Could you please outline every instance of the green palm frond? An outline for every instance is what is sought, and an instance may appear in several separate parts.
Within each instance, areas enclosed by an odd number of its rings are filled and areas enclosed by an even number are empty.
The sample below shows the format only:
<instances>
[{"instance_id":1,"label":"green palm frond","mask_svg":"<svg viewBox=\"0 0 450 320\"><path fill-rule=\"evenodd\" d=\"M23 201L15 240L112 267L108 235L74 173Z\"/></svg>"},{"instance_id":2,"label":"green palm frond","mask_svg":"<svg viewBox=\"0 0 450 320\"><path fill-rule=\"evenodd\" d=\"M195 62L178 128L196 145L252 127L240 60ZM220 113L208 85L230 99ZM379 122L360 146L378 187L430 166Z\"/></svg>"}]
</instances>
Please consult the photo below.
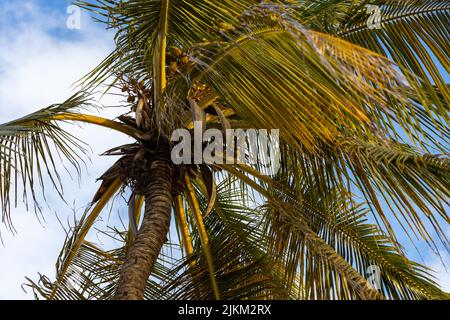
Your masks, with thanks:
<instances>
[{"instance_id":1,"label":"green palm frond","mask_svg":"<svg viewBox=\"0 0 450 320\"><path fill-rule=\"evenodd\" d=\"M272 240L271 247L272 255L283 260L287 267L286 278L291 279L297 274L303 283L305 295L301 298L346 299L353 297L355 293L347 289L346 280L339 277L336 273L328 278L320 268L332 267L327 260L320 261L320 256L314 254L315 244L309 243L306 235L297 233L295 226L301 225L301 220L307 220L312 229L346 261L362 275L367 276L369 266L376 266L380 268L381 276L380 290L385 297L395 299L433 299L440 298L446 299L447 295L439 289L426 268L407 259L404 255L377 226L367 223L368 211L361 206L354 206L349 202L341 200L335 196L335 202L318 198L317 191L312 188L303 197L299 205L293 205L289 207L289 213L283 214L276 203L269 203L267 208L269 216L266 223L269 236ZM277 232L280 223L287 231L283 233ZM315 207L311 206L313 202Z\"/></svg>"},{"instance_id":2,"label":"green palm frond","mask_svg":"<svg viewBox=\"0 0 450 320\"><path fill-rule=\"evenodd\" d=\"M290 209L290 204L280 200L279 189L274 196L267 191L260 185L245 174L228 166L222 166L231 174L238 178L255 190L263 197L269 201L273 201L276 205L276 216L281 218L281 222L277 226L274 233L268 233L268 237L269 241L277 238L276 235L283 237L288 232L294 232L295 237L302 237L309 245L310 253L314 254L318 258L323 260L330 268L336 272L336 281L328 281L328 291L334 286L339 287L338 281L343 278L350 291L356 297L363 299L384 299L383 295L373 288L363 276L355 269L314 231L305 219L301 218L296 220L296 224L289 222L285 223L284 218L288 217L292 218L293 213ZM292 244L294 248L299 248L299 245L295 243L296 238L292 241L288 240L282 244L284 246ZM300 290L296 290L296 298L302 298L305 294L299 285ZM269 254L275 261L277 257L281 257L278 251L275 255ZM292 284L289 282L287 286L292 290ZM296 274L290 273L292 275L291 282L292 282ZM270 183L271 179L266 177L266 182ZM284 271L283 266L280 271ZM314 281L313 277L310 281ZM275 187L278 184L274 183ZM286 272L291 272L291 269ZM266 216L265 220L268 221Z\"/></svg>"},{"instance_id":3,"label":"green palm frond","mask_svg":"<svg viewBox=\"0 0 450 320\"><path fill-rule=\"evenodd\" d=\"M449 53L450 35L446 29L446 22L450 17L450 1L430 0L389 1L370 1L371 4L378 6L381 16L379 23L379 28L373 28L367 23L370 15L366 12L355 12L340 28L336 35L352 42L389 57L404 70L408 70L405 75L410 85L420 98L421 103L425 106L435 104L437 108L434 113L436 117L443 117L448 123L448 114L450 102L450 94L445 77L450 71L448 62L450 58ZM438 92L444 97L442 102L433 86L437 86Z\"/></svg>"},{"instance_id":4,"label":"green palm frond","mask_svg":"<svg viewBox=\"0 0 450 320\"><path fill-rule=\"evenodd\" d=\"M399 299L424 298L447 298L446 294L437 288L427 269L407 259L396 243L383 233L380 228L365 222L367 211L361 211L350 202L342 202L333 191L324 192L324 186L320 186L314 179L304 181L304 185L299 189L299 181L295 185L285 186L289 179L280 178L276 181L267 177L255 176L251 178L236 170L223 166L231 173L269 200L267 208L269 215L265 217L267 237L272 244L270 256L277 257L285 264L287 278L292 287L293 293L299 292L293 282L297 273L299 281L306 281L301 284L309 289L296 294L296 298L307 298L316 299L320 296L325 299L336 298L344 299L364 296L366 290L360 291L365 286L363 276L371 263L375 263L386 271L383 275L388 278L381 291L388 298ZM334 272L334 277L326 278L325 266ZM314 269L314 262L319 258L318 269ZM261 179L260 183L252 180L256 178ZM271 193L265 192L268 187ZM352 284L351 279L357 280ZM322 177L320 171L317 176ZM251 175L251 170L246 171ZM302 268L301 263L306 263ZM394 268L398 273L393 273ZM350 279L350 283L344 283Z\"/></svg>"},{"instance_id":5,"label":"green palm frond","mask_svg":"<svg viewBox=\"0 0 450 320\"><path fill-rule=\"evenodd\" d=\"M331 150L324 146L319 155L301 152L283 141L281 142L280 167L278 174L285 178L274 186L271 178L264 175L265 168L258 164L252 168L246 165L238 166L245 172L257 179L261 185L259 192L265 193L268 187L277 188L282 193L291 194L293 199L300 197L304 183L317 185L317 195L328 195L330 187L339 189L342 197L354 197L353 193L364 196L380 228L387 231L392 240L396 242L396 234L391 226L399 223L405 233L412 240L418 237L425 240L435 251L436 245L434 239L436 234L446 249L449 241L445 231L445 225L450 220L447 213L449 193L449 158L447 154L437 155L424 153L411 146L390 140L367 136L364 140L352 137L341 138ZM244 153L251 154L252 150L247 148ZM290 188L286 187L285 183L291 183ZM262 159L259 153L255 158Z\"/></svg>"},{"instance_id":6,"label":"green palm frond","mask_svg":"<svg viewBox=\"0 0 450 320\"><path fill-rule=\"evenodd\" d=\"M192 212L186 215L193 246L193 252L181 259L179 264L172 272L173 277L171 281L166 282L165 288L172 299L214 299L217 294L211 281L210 272L210 263L213 263L214 277L219 290L220 298L225 300L248 299L288 299L284 285L280 282L279 271L273 268L271 258L265 254L265 245L267 241L261 237L260 222L260 213L248 207L243 198L238 181L224 177L217 187L217 197L212 210L208 216L204 218L204 227L208 235L210 252L210 258L207 259L202 241L202 236L196 225L195 219ZM206 211L209 204L209 198L197 189L196 195L202 212Z\"/></svg>"},{"instance_id":7,"label":"green palm frond","mask_svg":"<svg viewBox=\"0 0 450 320\"><path fill-rule=\"evenodd\" d=\"M249 31L246 35L238 38L228 46L220 46L221 50L212 57L205 56L199 66L200 70L194 78L209 84L224 102L235 110L240 117L257 127L268 128L280 128L281 134L286 141L312 151L317 151L317 146L321 141L330 142L339 134L339 130L363 131L369 124L370 115L377 106L386 104L386 95L395 100L404 99L400 88L400 76L388 60L345 42L327 35L301 29L294 29L295 25L289 25L290 31L283 27L273 28L261 28ZM354 75L371 73L373 77L369 80ZM279 117L282 113L287 117ZM208 48L208 53L214 48ZM398 83L392 86L388 83ZM376 83L376 89L372 82Z\"/></svg>"},{"instance_id":8,"label":"green palm frond","mask_svg":"<svg viewBox=\"0 0 450 320\"><path fill-rule=\"evenodd\" d=\"M116 50L98 66L87 79L100 83L106 76L127 73L133 74L137 79L151 80L152 68L152 61L155 39L160 22L161 14L165 1L135 0L123 2L118 0L108 1L85 1L77 0L76 4L99 15L98 20L104 23L110 28L116 29ZM211 0L204 1L200 0L189 1L185 0L169 0L168 4L167 31L168 45L179 45L187 49L194 43L204 41L204 39L213 40L220 38L220 25L234 25L238 23L239 15L249 6L258 2L253 0L227 0L218 2Z\"/></svg>"},{"instance_id":9,"label":"green palm frond","mask_svg":"<svg viewBox=\"0 0 450 320\"><path fill-rule=\"evenodd\" d=\"M353 193L365 197L379 227L387 231L392 240L396 242L396 234L391 226L399 223L405 235L409 237L412 242L418 237L427 241L430 246L435 247L434 240L436 233L446 248L448 244L448 237L443 231L448 220L447 208L448 204L448 181L449 177L448 168L448 155L440 155L425 154L407 145L385 140L363 141L349 137L340 141L335 149L329 150L324 149L325 154L321 157L306 154L300 154L291 148L283 147L282 165L280 172L292 186L289 192L293 194L293 198L300 196L296 191L302 189L303 183L316 184L318 195L324 196L328 194L328 188L332 187L338 189L343 197L354 197ZM284 193L286 188L279 187Z\"/></svg>"},{"instance_id":10,"label":"green palm frond","mask_svg":"<svg viewBox=\"0 0 450 320\"><path fill-rule=\"evenodd\" d=\"M219 288L221 299L229 300L244 299L260 299L264 298L279 299L287 299L286 291L276 271L271 264L271 258L265 254L265 242L259 229L259 212L251 209L242 200L243 196L236 180L225 178L217 187L217 199L213 209L205 220L205 227L208 233L214 266L216 280ZM209 278L208 265L200 240L199 233L193 229L192 236L195 251L173 271L179 275L166 285L173 299L209 299L214 297L214 291ZM197 192L197 196L201 201L201 206L203 213L208 205L208 199Z\"/></svg>"},{"instance_id":11,"label":"green palm frond","mask_svg":"<svg viewBox=\"0 0 450 320\"><path fill-rule=\"evenodd\" d=\"M349 176L354 176L360 188L367 198L374 206L385 223L389 220L383 213L380 202L385 202L398 220L404 219L409 229L418 234L429 241L433 238L423 220L426 218L440 237L444 244L448 244L448 239L441 226L442 221L450 221L447 212L449 195L450 177L449 173L450 163L448 156L429 155L420 153L410 146L388 141L376 143L348 140L342 142L339 148L340 157L349 165L341 169Z\"/></svg>"},{"instance_id":12,"label":"green palm frond","mask_svg":"<svg viewBox=\"0 0 450 320\"><path fill-rule=\"evenodd\" d=\"M40 187L44 191L45 179L48 178L58 194L62 196L62 187L57 167L60 160L64 159L79 173L81 169L80 165L86 152L85 145L75 137L67 132L53 120L56 116L77 114L80 109L93 107L89 96L84 93L78 93L62 103L50 106L16 120L0 125L0 196L2 211L2 220L12 227L9 214L11 209L11 205L16 205L20 196L19 187L22 186L23 199L27 202L27 193L31 193L35 209L40 210L37 202L39 198L37 191Z\"/></svg>"}]
</instances>

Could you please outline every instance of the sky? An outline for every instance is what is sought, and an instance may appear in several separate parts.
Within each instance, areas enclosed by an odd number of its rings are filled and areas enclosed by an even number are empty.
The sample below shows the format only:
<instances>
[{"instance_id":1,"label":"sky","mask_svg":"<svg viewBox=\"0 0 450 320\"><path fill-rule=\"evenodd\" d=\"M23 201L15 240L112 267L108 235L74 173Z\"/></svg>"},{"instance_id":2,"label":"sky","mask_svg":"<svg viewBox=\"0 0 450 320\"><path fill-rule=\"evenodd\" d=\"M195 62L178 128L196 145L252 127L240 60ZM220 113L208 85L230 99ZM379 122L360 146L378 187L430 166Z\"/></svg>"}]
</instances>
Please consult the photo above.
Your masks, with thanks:
<instances>
[{"instance_id":1,"label":"sky","mask_svg":"<svg viewBox=\"0 0 450 320\"><path fill-rule=\"evenodd\" d=\"M104 30L101 25L95 24L85 12L81 14L80 29L69 29L67 22L72 16L68 14L69 2L65 0L0 0L0 124L54 103L61 102L74 93L74 83L100 62L113 48L113 34ZM98 156L103 152L119 144L128 142L127 138L107 129L100 130L87 125L67 127L69 131L74 133L89 144L92 150L91 159L84 171L80 180L71 178L61 167L61 174L65 190L66 204L53 194L48 194L48 208L44 208L43 220L20 204L12 212L14 226L16 230L14 234L0 225L0 231L3 242L0 246L0 299L34 299L31 290L23 291L21 285L26 281L25 276L38 280L38 272L53 277L55 273L55 262L65 238L63 226L76 215L80 216L99 184L94 182L115 159ZM420 258L417 252L407 247L411 257L418 260L433 269L440 285L446 290L450 292L450 273L446 271L439 258L433 255L426 246L419 244ZM110 214L103 214L101 224L111 224L120 223L118 217L127 214L115 208ZM88 239L100 244L108 241L94 232ZM114 105L116 100L108 95L101 100L102 105ZM116 115L113 109L99 111L106 117ZM450 268L450 257L442 257Z\"/></svg>"}]
</instances>

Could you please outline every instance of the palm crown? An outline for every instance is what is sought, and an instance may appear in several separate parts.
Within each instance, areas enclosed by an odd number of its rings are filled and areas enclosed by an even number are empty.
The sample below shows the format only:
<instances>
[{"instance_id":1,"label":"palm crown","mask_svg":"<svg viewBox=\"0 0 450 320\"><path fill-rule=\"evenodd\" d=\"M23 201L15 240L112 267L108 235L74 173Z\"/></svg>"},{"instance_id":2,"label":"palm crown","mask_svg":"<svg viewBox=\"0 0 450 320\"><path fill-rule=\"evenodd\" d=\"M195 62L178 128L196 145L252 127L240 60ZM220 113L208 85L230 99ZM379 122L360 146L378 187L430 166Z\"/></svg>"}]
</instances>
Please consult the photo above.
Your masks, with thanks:
<instances>
[{"instance_id":1,"label":"palm crown","mask_svg":"<svg viewBox=\"0 0 450 320\"><path fill-rule=\"evenodd\" d=\"M36 190L48 180L60 191L55 161L60 155L78 171L85 151L83 143L60 127L59 122L84 122L116 130L134 138L135 142L106 152L121 158L99 178L103 181L88 210L69 234L57 262L57 280L42 276L38 282L28 281L38 295L50 299L138 299L144 298L190 299L384 299L420 299L449 298L435 284L428 269L406 258L391 224L398 223L411 239L419 237L437 249L436 238L447 247L448 241L442 227L450 221L447 214L450 164L447 152L449 91L443 73L448 71L449 35L444 25L450 14L450 1L423 0L399 1L329 0L323 1L179 0L77 1L77 5L92 11L97 20L116 30L116 49L83 79L84 90L62 103L0 126L1 198L4 220L10 225L11 197L20 185L36 201ZM263 166L232 163L175 165L170 158L172 130L179 128L192 129L193 121L201 121L209 128L280 129L280 170L267 176ZM104 207L118 193L130 190L128 230L112 229L121 246L107 251L84 239ZM88 93L105 83L109 89L120 88L132 112L111 120L88 114L95 106ZM375 265L380 269L380 287L375 289L367 279L366 268ZM367 22L373 17L366 9L369 4L381 10L377 28Z\"/></svg>"}]
</instances>

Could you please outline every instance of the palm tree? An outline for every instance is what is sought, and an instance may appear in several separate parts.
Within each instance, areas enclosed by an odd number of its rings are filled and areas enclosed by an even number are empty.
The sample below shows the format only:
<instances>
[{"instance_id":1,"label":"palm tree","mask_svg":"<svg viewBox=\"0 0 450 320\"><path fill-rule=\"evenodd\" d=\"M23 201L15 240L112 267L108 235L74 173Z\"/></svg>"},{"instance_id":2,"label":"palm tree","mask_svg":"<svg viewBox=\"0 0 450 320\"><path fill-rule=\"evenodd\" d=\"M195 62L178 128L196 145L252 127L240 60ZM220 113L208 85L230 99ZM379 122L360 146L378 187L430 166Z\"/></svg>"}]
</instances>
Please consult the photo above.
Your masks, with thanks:
<instances>
[{"instance_id":1,"label":"palm tree","mask_svg":"<svg viewBox=\"0 0 450 320\"><path fill-rule=\"evenodd\" d=\"M76 2L92 12L96 19L116 31L116 49L82 80L84 90L64 102L1 126L1 197L4 221L10 224L11 201L17 202L18 187L30 195L37 207L37 189L48 182L61 191L55 161L61 156L79 172L85 146L58 124L66 122L84 122L115 130L132 137L136 142L109 150L106 154L121 157L102 175L99 189L84 216L71 228L57 263L56 281L42 275L38 282L28 279L37 296L52 299L427 299L449 298L448 294L440 290L426 267L407 259L395 231L400 229L414 242L422 238L432 249L439 250L439 242L449 248L445 231L449 221L447 214L450 178L448 114L450 95L444 72L449 72L450 35L444 26L450 15L450 1L424 0L399 1L393 0L256 1L250 0L101 0ZM174 164L170 156L173 149L172 132L179 127L192 130L194 121L201 121L208 128L240 128L279 129L280 170L267 173L263 164ZM129 227L103 230L122 244L113 250L105 250L85 239L102 210L118 194L128 194ZM112 120L88 114L95 105L89 93L103 86L121 89L131 111ZM367 271L372 265L380 271L379 287L374 286ZM246 144L245 155L262 156L261 146L253 150Z\"/></svg>"}]
</instances>

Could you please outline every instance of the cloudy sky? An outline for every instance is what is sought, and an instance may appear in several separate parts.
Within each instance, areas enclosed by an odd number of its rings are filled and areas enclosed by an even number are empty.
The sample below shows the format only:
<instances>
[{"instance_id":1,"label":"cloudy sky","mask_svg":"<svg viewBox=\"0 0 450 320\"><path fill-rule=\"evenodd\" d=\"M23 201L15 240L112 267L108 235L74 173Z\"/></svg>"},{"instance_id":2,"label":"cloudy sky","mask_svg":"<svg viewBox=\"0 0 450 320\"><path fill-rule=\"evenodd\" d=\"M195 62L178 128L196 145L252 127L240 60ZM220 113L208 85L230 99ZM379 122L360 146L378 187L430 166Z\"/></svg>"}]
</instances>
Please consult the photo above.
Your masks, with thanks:
<instances>
[{"instance_id":1,"label":"cloudy sky","mask_svg":"<svg viewBox=\"0 0 450 320\"><path fill-rule=\"evenodd\" d=\"M68 3L64 0L0 0L0 122L5 122L55 103L63 101L75 92L72 84L98 64L113 48L112 36L91 21L86 13L82 15L81 29L69 29L66 22L70 17L67 13ZM61 169L62 179L66 186L65 193L66 204L48 191L49 208L44 208L44 220L37 218L33 211L26 212L24 205L12 210L14 226L17 232L13 234L1 225L0 230L3 242L0 246L0 299L34 298L29 289L26 294L21 288L26 275L37 281L37 272L53 276L55 262L65 237L64 229L56 217L57 213L63 225L67 226L68 219L73 219L74 211L80 216L99 184L94 181L115 159L97 156L109 148L128 141L111 130L93 128L89 126L71 126L69 131L77 134L83 141L88 142L92 150L91 157L80 181L73 179ZM115 211L102 217L105 222L116 223L119 212ZM101 102L105 105L114 105L115 99L106 96ZM102 117L115 114L113 110L102 110ZM94 234L90 238L97 242L108 241Z\"/></svg>"},{"instance_id":2,"label":"cloudy sky","mask_svg":"<svg viewBox=\"0 0 450 320\"><path fill-rule=\"evenodd\" d=\"M112 35L93 23L85 13L81 15L81 29L69 29L67 25L69 3L65 0L0 0L0 124L54 103L63 101L74 92L73 83L94 67L113 49ZM74 211L79 215L90 200L98 184L94 180L115 160L99 156L103 151L118 144L128 142L125 138L111 131L84 126L72 126L71 130L90 145L92 149L91 160L84 172L80 182L61 171L62 179L66 186L65 195L68 204L64 204L55 196L49 195L48 208L43 209L45 221L38 219L33 212L27 212L21 205L12 212L16 233L13 234L0 225L1 236L4 244L0 244L0 299L33 299L31 291L24 292L21 287L26 275L37 281L37 272L54 276L54 264L65 237L64 231L56 215L64 226L73 217ZM432 255L427 248L419 244L419 252L407 247L409 255L434 269L439 282L444 289L450 292L450 275L436 256ZM103 223L117 223L118 216L126 213L118 211L103 214ZM115 101L109 96L100 101L105 105L114 105ZM106 240L94 234L89 239L101 244ZM101 110L103 116L114 115L114 110ZM446 264L450 267L450 258L444 257Z\"/></svg>"}]
</instances>

